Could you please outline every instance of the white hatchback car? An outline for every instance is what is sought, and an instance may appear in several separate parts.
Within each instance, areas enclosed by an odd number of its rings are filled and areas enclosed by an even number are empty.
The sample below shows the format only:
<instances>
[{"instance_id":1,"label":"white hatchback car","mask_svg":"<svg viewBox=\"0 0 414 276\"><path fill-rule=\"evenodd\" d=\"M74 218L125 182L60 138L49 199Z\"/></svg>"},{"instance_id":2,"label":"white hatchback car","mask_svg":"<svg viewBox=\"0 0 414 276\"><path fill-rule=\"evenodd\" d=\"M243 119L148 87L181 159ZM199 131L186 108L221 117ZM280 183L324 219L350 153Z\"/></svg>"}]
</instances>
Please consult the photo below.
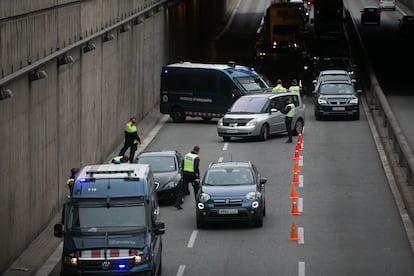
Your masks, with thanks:
<instances>
[{"instance_id":1,"label":"white hatchback car","mask_svg":"<svg viewBox=\"0 0 414 276\"><path fill-rule=\"evenodd\" d=\"M387 9L394 10L395 12L396 6L396 1L394 0L380 0L379 2L379 6L381 10L383 10Z\"/></svg>"}]
</instances>

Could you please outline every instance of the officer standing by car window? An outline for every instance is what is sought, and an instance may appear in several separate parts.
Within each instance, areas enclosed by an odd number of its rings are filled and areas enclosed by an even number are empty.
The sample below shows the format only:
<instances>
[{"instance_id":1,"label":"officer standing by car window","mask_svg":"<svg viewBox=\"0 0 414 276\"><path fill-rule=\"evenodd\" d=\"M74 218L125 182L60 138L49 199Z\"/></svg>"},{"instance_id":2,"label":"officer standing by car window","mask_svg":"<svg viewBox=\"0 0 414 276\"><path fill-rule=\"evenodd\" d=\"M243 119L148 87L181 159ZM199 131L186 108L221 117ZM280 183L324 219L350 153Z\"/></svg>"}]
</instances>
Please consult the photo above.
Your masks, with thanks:
<instances>
[{"instance_id":1,"label":"officer standing by car window","mask_svg":"<svg viewBox=\"0 0 414 276\"><path fill-rule=\"evenodd\" d=\"M282 113L287 115L285 117L285 122L286 128L288 135L288 141L287 139L286 143L292 143L292 124L293 118L295 114L295 105L292 101L291 97L288 97L287 99L287 103L284 109L281 110Z\"/></svg>"},{"instance_id":2,"label":"officer standing by car window","mask_svg":"<svg viewBox=\"0 0 414 276\"><path fill-rule=\"evenodd\" d=\"M141 143L141 140L138 134L136 124L136 117L131 117L127 123L126 123L124 131L125 136L125 140L124 145L121 150L118 156L124 156L124 155L128 148L130 149L130 154L129 159L130 163L133 163L134 156L137 149L138 144L136 143Z\"/></svg>"},{"instance_id":3,"label":"officer standing by car window","mask_svg":"<svg viewBox=\"0 0 414 276\"><path fill-rule=\"evenodd\" d=\"M184 157L183 180L178 192L176 202L174 206L179 210L181 210L182 199L185 192L188 188L188 183L191 182L193 187L195 197L199 188L199 182L200 176L199 167L200 159L199 154L200 146L194 146L193 150L185 155Z\"/></svg>"},{"instance_id":4,"label":"officer standing by car window","mask_svg":"<svg viewBox=\"0 0 414 276\"><path fill-rule=\"evenodd\" d=\"M277 80L277 84L274 88L273 86L272 92L276 93L280 93L287 92L286 88L283 85L281 80L279 79Z\"/></svg>"}]
</instances>

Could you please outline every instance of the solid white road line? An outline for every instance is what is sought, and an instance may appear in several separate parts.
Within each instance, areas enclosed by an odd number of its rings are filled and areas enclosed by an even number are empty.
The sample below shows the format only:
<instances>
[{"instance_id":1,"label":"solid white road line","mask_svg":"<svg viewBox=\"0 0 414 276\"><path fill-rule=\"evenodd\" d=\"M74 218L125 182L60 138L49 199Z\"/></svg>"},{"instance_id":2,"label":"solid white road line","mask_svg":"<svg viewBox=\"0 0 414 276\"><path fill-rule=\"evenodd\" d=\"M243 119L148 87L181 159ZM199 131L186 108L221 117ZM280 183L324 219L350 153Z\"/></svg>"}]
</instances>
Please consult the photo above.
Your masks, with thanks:
<instances>
[{"instance_id":1,"label":"solid white road line","mask_svg":"<svg viewBox=\"0 0 414 276\"><path fill-rule=\"evenodd\" d=\"M298 276L305 276L305 262L301 261L298 264Z\"/></svg>"},{"instance_id":2,"label":"solid white road line","mask_svg":"<svg viewBox=\"0 0 414 276\"><path fill-rule=\"evenodd\" d=\"M188 243L187 246L188 248L192 248L194 245L196 237L198 233L198 230L193 230Z\"/></svg>"},{"instance_id":3,"label":"solid white road line","mask_svg":"<svg viewBox=\"0 0 414 276\"><path fill-rule=\"evenodd\" d=\"M302 227L298 227L298 238L299 236L298 244L304 244L304 228Z\"/></svg>"},{"instance_id":4,"label":"solid white road line","mask_svg":"<svg viewBox=\"0 0 414 276\"><path fill-rule=\"evenodd\" d=\"M180 265L178 270L176 276L180 276L184 275L184 273L186 266L184 265Z\"/></svg>"}]
</instances>

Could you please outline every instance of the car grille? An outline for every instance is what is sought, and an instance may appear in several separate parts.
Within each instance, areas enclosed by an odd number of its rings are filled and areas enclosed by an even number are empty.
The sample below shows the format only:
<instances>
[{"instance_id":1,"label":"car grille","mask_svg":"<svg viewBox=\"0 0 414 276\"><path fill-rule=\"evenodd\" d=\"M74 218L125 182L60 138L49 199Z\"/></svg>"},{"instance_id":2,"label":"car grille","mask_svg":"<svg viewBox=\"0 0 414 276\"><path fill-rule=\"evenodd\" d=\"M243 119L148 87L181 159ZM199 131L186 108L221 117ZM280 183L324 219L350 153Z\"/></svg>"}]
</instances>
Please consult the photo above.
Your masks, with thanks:
<instances>
[{"instance_id":1,"label":"car grille","mask_svg":"<svg viewBox=\"0 0 414 276\"><path fill-rule=\"evenodd\" d=\"M238 119L224 118L223 121L223 125L226 126L244 126L251 120L250 118L244 119Z\"/></svg>"},{"instance_id":2,"label":"car grille","mask_svg":"<svg viewBox=\"0 0 414 276\"><path fill-rule=\"evenodd\" d=\"M328 103L332 105L341 105L348 104L348 101L350 100L343 98L345 99L336 98L334 99L328 99Z\"/></svg>"},{"instance_id":3,"label":"car grille","mask_svg":"<svg viewBox=\"0 0 414 276\"><path fill-rule=\"evenodd\" d=\"M242 204L243 200L239 199L215 199L213 202L213 203L215 207L232 206L242 206Z\"/></svg>"}]
</instances>

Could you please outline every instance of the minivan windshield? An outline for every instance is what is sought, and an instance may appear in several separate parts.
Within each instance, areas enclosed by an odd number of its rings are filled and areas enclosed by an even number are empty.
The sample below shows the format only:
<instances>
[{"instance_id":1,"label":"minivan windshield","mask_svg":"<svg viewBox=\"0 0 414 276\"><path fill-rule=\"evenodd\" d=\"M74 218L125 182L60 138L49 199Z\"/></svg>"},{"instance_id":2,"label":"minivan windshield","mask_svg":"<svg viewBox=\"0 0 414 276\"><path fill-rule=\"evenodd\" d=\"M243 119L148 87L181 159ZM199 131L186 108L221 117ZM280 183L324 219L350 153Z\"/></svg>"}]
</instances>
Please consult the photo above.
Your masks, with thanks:
<instances>
[{"instance_id":1,"label":"minivan windshield","mask_svg":"<svg viewBox=\"0 0 414 276\"><path fill-rule=\"evenodd\" d=\"M146 222L145 207L143 203L138 205L120 206L112 206L108 207L100 205L98 206L71 206L69 210L69 216L67 222L69 231L92 233L105 232L109 232L132 231L146 227Z\"/></svg>"},{"instance_id":2,"label":"minivan windshield","mask_svg":"<svg viewBox=\"0 0 414 276\"><path fill-rule=\"evenodd\" d=\"M264 97L241 97L234 103L230 110L231 113L262 113L265 108L268 101L268 99Z\"/></svg>"}]
</instances>

